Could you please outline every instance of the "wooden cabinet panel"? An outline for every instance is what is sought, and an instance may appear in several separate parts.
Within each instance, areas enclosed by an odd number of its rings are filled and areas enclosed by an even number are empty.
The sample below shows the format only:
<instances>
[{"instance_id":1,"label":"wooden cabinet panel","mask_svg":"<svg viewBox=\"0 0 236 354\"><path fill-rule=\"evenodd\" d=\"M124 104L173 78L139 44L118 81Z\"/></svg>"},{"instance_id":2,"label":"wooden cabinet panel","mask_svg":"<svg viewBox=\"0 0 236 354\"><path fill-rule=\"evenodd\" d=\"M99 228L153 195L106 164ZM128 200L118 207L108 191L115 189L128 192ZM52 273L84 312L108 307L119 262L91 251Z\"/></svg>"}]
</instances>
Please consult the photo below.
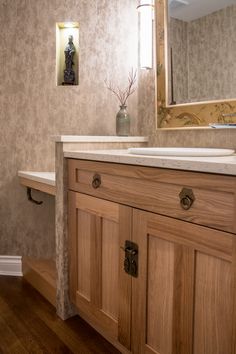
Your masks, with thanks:
<instances>
[{"instance_id":1,"label":"wooden cabinet panel","mask_svg":"<svg viewBox=\"0 0 236 354\"><path fill-rule=\"evenodd\" d=\"M78 309L80 315L90 322L96 328L107 335L109 340L119 342L127 348L130 349L130 322L131 300L131 279L123 270L123 263L124 255L121 249L124 244L126 238L131 238L130 229L132 213L131 209L114 203L78 193L73 192L69 192L69 226L70 248L69 252L70 256L70 297L72 301ZM119 227L121 220L123 227Z\"/></svg>"},{"instance_id":2,"label":"wooden cabinet panel","mask_svg":"<svg viewBox=\"0 0 236 354\"><path fill-rule=\"evenodd\" d=\"M118 302L119 288L118 284L119 274L119 244L118 229L117 225L113 222L108 220L103 220L102 245L102 289L101 310L109 316L117 321L118 321Z\"/></svg>"},{"instance_id":3,"label":"wooden cabinet panel","mask_svg":"<svg viewBox=\"0 0 236 354\"><path fill-rule=\"evenodd\" d=\"M195 242L188 236L189 230L184 227L186 223L134 209L133 224L133 239L139 246L139 278L132 278L132 347L134 353L177 354L236 354L232 351L233 337L233 321L232 307L234 295L233 284L232 247L233 235L221 232L217 236L222 245L231 244L231 251L226 247L222 247L221 252L216 252L214 242L214 230L207 229L208 242L204 246L204 252L201 244L204 228L197 225L192 225L192 231L196 238ZM176 222L176 228L168 229L169 220L172 223ZM181 233L179 229L179 223L182 223Z\"/></svg>"},{"instance_id":4,"label":"wooden cabinet panel","mask_svg":"<svg viewBox=\"0 0 236 354\"><path fill-rule=\"evenodd\" d=\"M80 224L80 236L77 241L77 245L78 263L79 261L78 267L78 271L77 280L78 284L77 288L77 292L82 296L89 301L91 300L90 283L90 279L88 275L91 271L91 260L90 256L91 244L91 227L92 221L93 216L85 212L80 210L77 215L78 221L79 226Z\"/></svg>"},{"instance_id":5,"label":"wooden cabinet panel","mask_svg":"<svg viewBox=\"0 0 236 354\"><path fill-rule=\"evenodd\" d=\"M148 252L147 267L147 271L148 275L147 280L147 296L146 300L147 304L147 321L146 325L147 327L146 331L147 335L147 345L152 348L161 353L165 351L165 353L172 354L172 347L169 339L172 335L173 307L173 287L174 265L174 249L173 244L167 241L159 239L151 235L148 239L147 252ZM157 300L157 293L158 297L158 303ZM158 271L153 271L155 269Z\"/></svg>"},{"instance_id":6,"label":"wooden cabinet panel","mask_svg":"<svg viewBox=\"0 0 236 354\"><path fill-rule=\"evenodd\" d=\"M207 255L197 252L196 257L195 294L194 329L194 354L202 353L203 354L218 354L231 353L232 329L232 278L231 279L232 274L231 263L218 258Z\"/></svg>"},{"instance_id":7,"label":"wooden cabinet panel","mask_svg":"<svg viewBox=\"0 0 236 354\"><path fill-rule=\"evenodd\" d=\"M148 211L149 211L194 223L225 231L236 233L236 222L235 218L236 200L236 184L235 177L193 172L177 171L166 169L136 166L128 166L116 164L90 161L76 160L69 159L69 188L76 191ZM195 197L195 200L189 210L185 210L181 207L179 195L183 188L192 189ZM98 174L101 176L101 185L97 188L93 188L93 177Z\"/></svg>"}]
</instances>

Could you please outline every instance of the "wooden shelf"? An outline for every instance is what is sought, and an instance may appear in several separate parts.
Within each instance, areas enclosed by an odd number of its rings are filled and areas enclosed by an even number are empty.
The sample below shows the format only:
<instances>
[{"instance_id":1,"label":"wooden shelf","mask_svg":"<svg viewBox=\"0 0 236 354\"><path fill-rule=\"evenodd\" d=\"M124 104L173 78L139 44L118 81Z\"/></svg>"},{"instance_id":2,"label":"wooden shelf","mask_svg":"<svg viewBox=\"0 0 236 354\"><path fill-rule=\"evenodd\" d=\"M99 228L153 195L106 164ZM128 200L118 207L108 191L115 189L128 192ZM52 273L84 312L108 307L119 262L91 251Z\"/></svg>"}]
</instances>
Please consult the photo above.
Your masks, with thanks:
<instances>
[{"instance_id":1,"label":"wooden shelf","mask_svg":"<svg viewBox=\"0 0 236 354\"><path fill-rule=\"evenodd\" d=\"M23 257L22 262L22 270L24 278L36 289L54 306L56 306L56 265L54 260L50 259L36 259L25 257Z\"/></svg>"},{"instance_id":2,"label":"wooden shelf","mask_svg":"<svg viewBox=\"0 0 236 354\"><path fill-rule=\"evenodd\" d=\"M40 172L22 171L18 171L18 175L20 179L20 183L24 186L55 196L56 192L55 181L55 173L53 172Z\"/></svg>"}]
</instances>

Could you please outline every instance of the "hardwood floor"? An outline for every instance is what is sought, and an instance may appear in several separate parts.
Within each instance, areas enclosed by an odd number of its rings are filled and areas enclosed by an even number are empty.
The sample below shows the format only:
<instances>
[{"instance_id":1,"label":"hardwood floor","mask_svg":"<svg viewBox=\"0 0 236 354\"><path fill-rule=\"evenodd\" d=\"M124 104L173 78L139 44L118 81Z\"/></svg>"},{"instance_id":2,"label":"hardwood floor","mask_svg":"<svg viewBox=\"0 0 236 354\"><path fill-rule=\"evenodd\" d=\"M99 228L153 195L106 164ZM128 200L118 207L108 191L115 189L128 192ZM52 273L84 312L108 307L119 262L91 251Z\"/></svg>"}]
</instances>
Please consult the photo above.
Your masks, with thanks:
<instances>
[{"instance_id":1,"label":"hardwood floor","mask_svg":"<svg viewBox=\"0 0 236 354\"><path fill-rule=\"evenodd\" d=\"M50 353L55 354L65 353L92 354L118 354L119 352L85 322L78 316L76 316L66 321L60 320L55 312L55 308L48 302L29 284L21 278L0 276L0 353L20 354L31 353L29 354L39 353L46 354Z\"/></svg>"}]
</instances>

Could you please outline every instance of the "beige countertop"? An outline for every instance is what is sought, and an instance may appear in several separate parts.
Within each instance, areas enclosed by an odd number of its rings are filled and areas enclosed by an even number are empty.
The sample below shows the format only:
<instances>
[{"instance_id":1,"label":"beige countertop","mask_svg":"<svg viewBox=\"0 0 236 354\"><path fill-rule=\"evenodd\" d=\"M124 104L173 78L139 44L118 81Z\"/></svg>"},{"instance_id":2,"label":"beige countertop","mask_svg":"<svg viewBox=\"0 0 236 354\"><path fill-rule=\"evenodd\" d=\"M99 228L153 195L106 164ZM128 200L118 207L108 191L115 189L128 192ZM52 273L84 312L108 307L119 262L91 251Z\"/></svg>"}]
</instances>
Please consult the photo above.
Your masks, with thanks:
<instances>
[{"instance_id":1,"label":"beige countertop","mask_svg":"<svg viewBox=\"0 0 236 354\"><path fill-rule=\"evenodd\" d=\"M130 155L127 150L91 150L89 151L64 151L64 156L67 158L71 158L115 163L135 165L182 170L186 170L193 171L213 173L228 175L236 175L236 155L217 157L193 157L157 156Z\"/></svg>"},{"instance_id":2,"label":"beige countertop","mask_svg":"<svg viewBox=\"0 0 236 354\"><path fill-rule=\"evenodd\" d=\"M51 137L52 140L56 142L68 143L85 142L100 142L104 143L108 142L108 143L112 142L131 143L144 142L148 142L148 138L147 137L137 136L129 136L125 137L121 136L95 136L75 135L56 135Z\"/></svg>"},{"instance_id":3,"label":"beige countertop","mask_svg":"<svg viewBox=\"0 0 236 354\"><path fill-rule=\"evenodd\" d=\"M34 181L42 183L53 186L55 186L55 172L45 172L27 171L18 171L18 176L21 177Z\"/></svg>"}]
</instances>

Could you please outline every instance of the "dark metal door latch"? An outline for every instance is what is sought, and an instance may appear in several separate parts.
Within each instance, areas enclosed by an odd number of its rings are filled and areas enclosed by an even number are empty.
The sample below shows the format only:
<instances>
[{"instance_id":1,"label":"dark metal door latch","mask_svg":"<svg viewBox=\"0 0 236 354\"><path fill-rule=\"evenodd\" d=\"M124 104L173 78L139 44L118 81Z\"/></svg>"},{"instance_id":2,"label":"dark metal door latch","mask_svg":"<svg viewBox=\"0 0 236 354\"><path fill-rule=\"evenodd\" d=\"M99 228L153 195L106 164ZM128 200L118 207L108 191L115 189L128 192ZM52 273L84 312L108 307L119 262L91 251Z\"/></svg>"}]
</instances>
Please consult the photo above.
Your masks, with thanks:
<instances>
[{"instance_id":1,"label":"dark metal door latch","mask_svg":"<svg viewBox=\"0 0 236 354\"><path fill-rule=\"evenodd\" d=\"M126 273L134 277L138 277L138 245L128 240L125 241L125 246L124 248L122 247L125 253L124 265L124 269Z\"/></svg>"}]
</instances>

